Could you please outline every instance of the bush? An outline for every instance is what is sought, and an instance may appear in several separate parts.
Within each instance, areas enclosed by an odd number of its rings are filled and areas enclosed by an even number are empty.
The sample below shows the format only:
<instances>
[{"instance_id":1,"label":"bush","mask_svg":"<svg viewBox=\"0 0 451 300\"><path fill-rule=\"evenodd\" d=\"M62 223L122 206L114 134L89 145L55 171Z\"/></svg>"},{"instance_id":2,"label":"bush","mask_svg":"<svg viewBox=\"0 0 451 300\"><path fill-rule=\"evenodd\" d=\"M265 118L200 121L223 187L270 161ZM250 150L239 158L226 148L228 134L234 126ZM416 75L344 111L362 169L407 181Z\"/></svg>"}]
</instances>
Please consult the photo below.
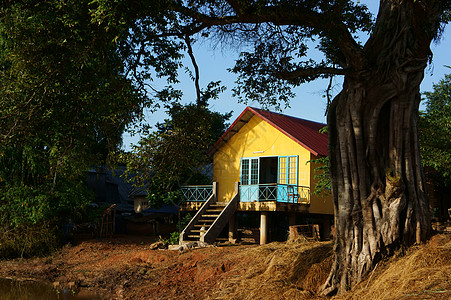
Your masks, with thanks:
<instances>
[{"instance_id":1,"label":"bush","mask_svg":"<svg viewBox=\"0 0 451 300\"><path fill-rule=\"evenodd\" d=\"M36 224L22 224L13 228L12 228L6 224L0 224L0 258L7 258L28 257L45 255L54 251L59 248L59 240L56 233L56 228L51 226L47 221L38 225Z\"/></svg>"},{"instance_id":2,"label":"bush","mask_svg":"<svg viewBox=\"0 0 451 300\"><path fill-rule=\"evenodd\" d=\"M42 222L48 221L55 224L64 224L69 219L78 220L81 216L81 212L86 205L94 199L92 194L83 183L71 182L59 185L54 191L51 187L43 185L38 187L23 185L15 185L0 187L0 214L1 218L0 222L14 228L23 224L31 224L36 225Z\"/></svg>"},{"instance_id":3,"label":"bush","mask_svg":"<svg viewBox=\"0 0 451 300\"><path fill-rule=\"evenodd\" d=\"M63 182L54 189L45 185L38 186L18 185L6 185L0 186L0 258L28 257L44 255L57 249L63 236L62 229L69 219L77 221L81 219L84 208L94 197L83 182L73 181L71 182Z\"/></svg>"},{"instance_id":4,"label":"bush","mask_svg":"<svg viewBox=\"0 0 451 300\"><path fill-rule=\"evenodd\" d=\"M173 245L177 245L179 242L180 232L177 231L170 233L169 244Z\"/></svg>"},{"instance_id":5,"label":"bush","mask_svg":"<svg viewBox=\"0 0 451 300\"><path fill-rule=\"evenodd\" d=\"M188 213L188 214L181 218L177 224L177 231L173 232L170 234L169 243L173 245L175 245L179 243L179 239L181 231L185 228L192 218L192 215Z\"/></svg>"}]
</instances>

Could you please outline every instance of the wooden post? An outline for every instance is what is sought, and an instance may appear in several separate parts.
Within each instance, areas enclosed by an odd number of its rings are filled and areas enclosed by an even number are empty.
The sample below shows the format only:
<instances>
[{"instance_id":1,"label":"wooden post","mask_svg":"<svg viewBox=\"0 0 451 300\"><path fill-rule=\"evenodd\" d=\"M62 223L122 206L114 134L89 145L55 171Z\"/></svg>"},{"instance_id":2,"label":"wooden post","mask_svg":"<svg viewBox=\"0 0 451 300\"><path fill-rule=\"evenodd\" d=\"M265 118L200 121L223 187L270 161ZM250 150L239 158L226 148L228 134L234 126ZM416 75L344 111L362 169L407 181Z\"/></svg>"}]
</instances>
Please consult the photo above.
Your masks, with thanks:
<instances>
[{"instance_id":1,"label":"wooden post","mask_svg":"<svg viewBox=\"0 0 451 300\"><path fill-rule=\"evenodd\" d=\"M229 222L229 231L228 236L229 242L231 242L233 243L236 237L236 214L234 213L230 219ZM235 182L235 187L234 185L235 190L235 194L238 194L239 192L239 182Z\"/></svg>"},{"instance_id":2,"label":"wooden post","mask_svg":"<svg viewBox=\"0 0 451 300\"><path fill-rule=\"evenodd\" d=\"M212 192L214 196L214 200L215 198L214 202L218 202L218 198L217 189L218 187L217 182L213 182L212 187Z\"/></svg>"},{"instance_id":3,"label":"wooden post","mask_svg":"<svg viewBox=\"0 0 451 300\"><path fill-rule=\"evenodd\" d=\"M236 217L235 212L229 220L229 229L228 236L229 242L233 243L235 242L236 222Z\"/></svg>"},{"instance_id":4,"label":"wooden post","mask_svg":"<svg viewBox=\"0 0 451 300\"><path fill-rule=\"evenodd\" d=\"M266 244L267 242L267 234L268 228L267 227L268 212L262 211L261 214L260 233L260 245Z\"/></svg>"},{"instance_id":5,"label":"wooden post","mask_svg":"<svg viewBox=\"0 0 451 300\"><path fill-rule=\"evenodd\" d=\"M235 187L234 185L235 191L234 189L235 194L239 194L240 190L239 191L240 183L241 182L235 182Z\"/></svg>"}]
</instances>

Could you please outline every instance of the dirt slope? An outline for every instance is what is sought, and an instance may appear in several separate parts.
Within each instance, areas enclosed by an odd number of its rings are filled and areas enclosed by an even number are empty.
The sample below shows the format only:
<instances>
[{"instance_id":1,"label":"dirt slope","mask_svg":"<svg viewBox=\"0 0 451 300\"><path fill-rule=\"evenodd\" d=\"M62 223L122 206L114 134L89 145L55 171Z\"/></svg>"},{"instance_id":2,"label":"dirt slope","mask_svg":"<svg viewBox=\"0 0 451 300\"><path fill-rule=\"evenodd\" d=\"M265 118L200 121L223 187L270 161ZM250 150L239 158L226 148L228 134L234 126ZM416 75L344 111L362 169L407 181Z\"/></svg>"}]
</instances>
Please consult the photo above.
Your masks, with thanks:
<instances>
[{"instance_id":1,"label":"dirt slope","mask_svg":"<svg viewBox=\"0 0 451 300\"><path fill-rule=\"evenodd\" d=\"M0 277L32 278L45 280L59 288L70 286L74 289L88 289L104 295L106 299L286 299L310 299L319 298L316 294L316 290L329 274L332 257L332 243L317 242L313 243L298 242L274 243L262 246L257 245L212 247L187 251L149 250L149 242L142 243L123 238L106 240L88 240L63 248L61 252L50 257L25 260L0 261ZM382 261L371 275L354 290L335 299L451 299L451 236L437 235L427 244L411 248L405 256Z\"/></svg>"}]
</instances>

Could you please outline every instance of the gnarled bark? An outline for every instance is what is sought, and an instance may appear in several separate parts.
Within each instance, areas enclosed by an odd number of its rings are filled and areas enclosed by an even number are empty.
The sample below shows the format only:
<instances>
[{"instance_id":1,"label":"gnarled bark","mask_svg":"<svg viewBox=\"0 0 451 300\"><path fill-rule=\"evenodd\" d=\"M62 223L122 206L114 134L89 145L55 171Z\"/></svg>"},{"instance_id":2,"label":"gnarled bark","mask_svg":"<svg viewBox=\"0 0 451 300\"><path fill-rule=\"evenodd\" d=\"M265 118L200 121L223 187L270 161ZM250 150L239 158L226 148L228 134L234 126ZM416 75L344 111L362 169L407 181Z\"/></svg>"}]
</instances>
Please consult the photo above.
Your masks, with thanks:
<instances>
[{"instance_id":1,"label":"gnarled bark","mask_svg":"<svg viewBox=\"0 0 451 300\"><path fill-rule=\"evenodd\" d=\"M328 115L329 137L329 150L335 210L335 247L336 257L330 276L321 291L325 294L345 291L361 280L373 268L380 258L406 246L426 240L430 233L430 216L423 178L418 146L417 129L418 110L420 99L419 88L430 52L429 47L432 38L425 29L434 16L433 7L423 7L410 1L394 1L382 1L375 30L364 49L368 61L364 70L360 70L358 78L346 76L342 91L333 101Z\"/></svg>"}]
</instances>

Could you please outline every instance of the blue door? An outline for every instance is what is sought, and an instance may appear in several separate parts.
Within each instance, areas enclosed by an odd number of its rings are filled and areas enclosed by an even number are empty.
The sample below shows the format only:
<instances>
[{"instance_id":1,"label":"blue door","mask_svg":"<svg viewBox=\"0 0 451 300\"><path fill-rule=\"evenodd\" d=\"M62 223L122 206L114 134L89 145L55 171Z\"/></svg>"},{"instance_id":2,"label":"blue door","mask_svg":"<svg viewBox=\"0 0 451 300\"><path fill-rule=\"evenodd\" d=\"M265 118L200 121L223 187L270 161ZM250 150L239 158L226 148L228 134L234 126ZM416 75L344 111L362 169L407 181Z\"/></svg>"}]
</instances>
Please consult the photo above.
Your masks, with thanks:
<instances>
[{"instance_id":1,"label":"blue door","mask_svg":"<svg viewBox=\"0 0 451 300\"><path fill-rule=\"evenodd\" d=\"M278 184L277 201L282 202L286 202L297 203L298 193L298 156L280 156L278 163Z\"/></svg>"}]
</instances>

